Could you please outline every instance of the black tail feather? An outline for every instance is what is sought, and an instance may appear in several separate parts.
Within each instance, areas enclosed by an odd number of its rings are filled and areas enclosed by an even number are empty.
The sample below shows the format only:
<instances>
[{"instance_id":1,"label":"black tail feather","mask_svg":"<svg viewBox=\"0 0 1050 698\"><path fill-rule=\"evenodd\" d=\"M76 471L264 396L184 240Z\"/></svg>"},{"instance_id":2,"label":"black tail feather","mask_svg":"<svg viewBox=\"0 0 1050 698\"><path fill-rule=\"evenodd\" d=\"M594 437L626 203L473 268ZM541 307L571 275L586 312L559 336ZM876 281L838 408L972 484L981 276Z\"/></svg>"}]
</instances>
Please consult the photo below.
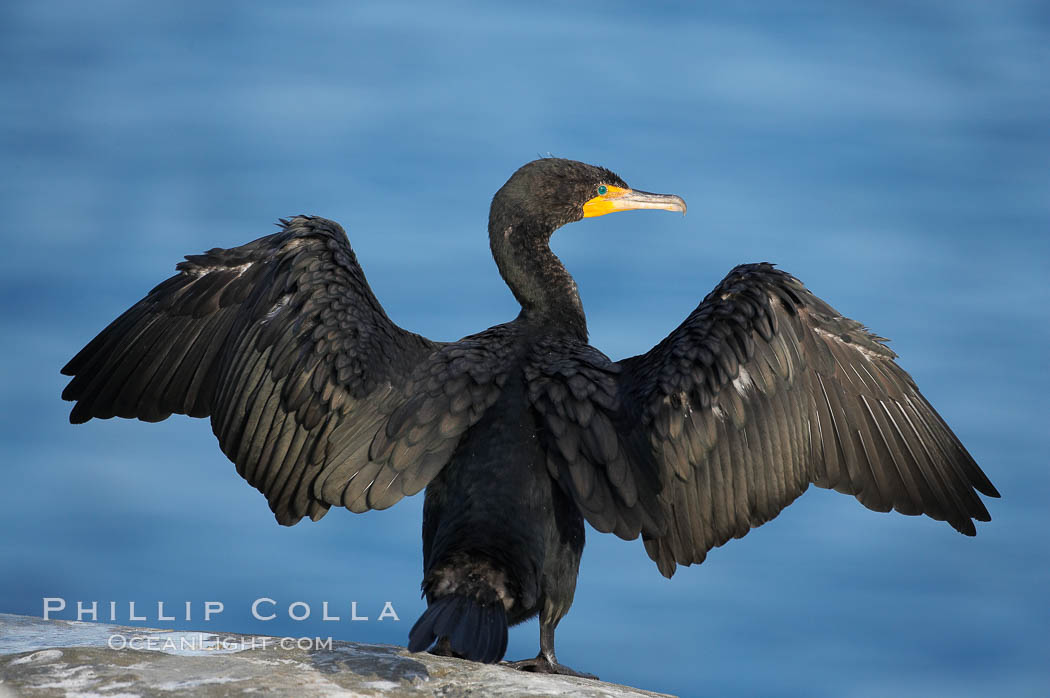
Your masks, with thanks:
<instances>
[{"instance_id":1,"label":"black tail feather","mask_svg":"<svg viewBox=\"0 0 1050 698\"><path fill-rule=\"evenodd\" d=\"M493 663L501 660L506 651L508 639L508 627L505 609L500 603L483 605L475 600L459 594L451 594L434 600L410 630L408 649L414 653L426 650L443 637L448 638L453 652L458 656L483 663Z\"/></svg>"}]
</instances>

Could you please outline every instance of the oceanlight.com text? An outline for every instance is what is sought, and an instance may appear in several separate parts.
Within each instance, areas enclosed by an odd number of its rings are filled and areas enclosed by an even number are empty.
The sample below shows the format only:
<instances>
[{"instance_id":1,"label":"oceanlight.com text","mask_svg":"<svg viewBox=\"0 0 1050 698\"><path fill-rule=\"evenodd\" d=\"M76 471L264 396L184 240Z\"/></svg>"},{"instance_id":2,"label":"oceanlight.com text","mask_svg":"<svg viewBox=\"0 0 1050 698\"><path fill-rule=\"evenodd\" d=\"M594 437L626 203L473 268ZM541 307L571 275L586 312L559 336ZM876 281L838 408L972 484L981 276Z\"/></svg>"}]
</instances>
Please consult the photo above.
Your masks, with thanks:
<instances>
[{"instance_id":1,"label":"oceanlight.com text","mask_svg":"<svg viewBox=\"0 0 1050 698\"><path fill-rule=\"evenodd\" d=\"M205 633L178 633L161 635L131 635L115 634L110 636L107 643L111 650L139 650L174 652L236 652L248 650L278 649L283 650L331 650L333 646L332 638L310 637L289 637L235 636L223 637Z\"/></svg>"}]
</instances>

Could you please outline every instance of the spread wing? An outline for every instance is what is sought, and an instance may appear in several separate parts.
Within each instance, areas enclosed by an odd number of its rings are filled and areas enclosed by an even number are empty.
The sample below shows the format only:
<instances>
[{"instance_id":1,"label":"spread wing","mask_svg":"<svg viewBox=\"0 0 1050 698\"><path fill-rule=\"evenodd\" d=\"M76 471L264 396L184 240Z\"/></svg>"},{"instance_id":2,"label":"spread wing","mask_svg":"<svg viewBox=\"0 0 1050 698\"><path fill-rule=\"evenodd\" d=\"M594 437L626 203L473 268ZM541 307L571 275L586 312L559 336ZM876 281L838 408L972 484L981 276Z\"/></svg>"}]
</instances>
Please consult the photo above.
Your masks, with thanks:
<instances>
[{"instance_id":1,"label":"spread wing","mask_svg":"<svg viewBox=\"0 0 1050 698\"><path fill-rule=\"evenodd\" d=\"M62 397L76 402L69 419L74 423L117 416L156 422L176 413L209 418L224 453L236 464L238 472L265 495L280 524L292 525L307 515L318 520L332 504L356 511L389 507L402 497L418 492L444 465L463 433L498 396L503 379L498 344L481 337L443 345L401 329L388 318L369 287L341 226L321 218L301 217L282 222L281 231L233 249L215 249L177 264L178 271L109 325L61 370L72 377Z\"/></svg>"},{"instance_id":2,"label":"spread wing","mask_svg":"<svg viewBox=\"0 0 1050 698\"><path fill-rule=\"evenodd\" d=\"M677 565L702 562L707 551L771 519L813 484L850 494L870 509L932 516L971 536L976 532L973 522L991 518L976 491L998 497L997 491L881 340L810 293L797 279L764 263L736 267L674 332L649 352L615 365L617 438L623 446L640 437L648 443L648 453L631 459L628 475L656 473L659 480L658 511L651 516L654 526L624 526L616 533L643 534L647 552L667 577ZM587 472L574 479L599 482L615 494L626 477L607 463L584 453L568 468ZM613 498L603 517L590 513L596 504L577 488L570 490L593 525L604 524L607 517L626 508L627 497ZM560 411L574 415L601 406L580 391L568 394ZM572 423L575 442L595 438L579 418Z\"/></svg>"}]
</instances>

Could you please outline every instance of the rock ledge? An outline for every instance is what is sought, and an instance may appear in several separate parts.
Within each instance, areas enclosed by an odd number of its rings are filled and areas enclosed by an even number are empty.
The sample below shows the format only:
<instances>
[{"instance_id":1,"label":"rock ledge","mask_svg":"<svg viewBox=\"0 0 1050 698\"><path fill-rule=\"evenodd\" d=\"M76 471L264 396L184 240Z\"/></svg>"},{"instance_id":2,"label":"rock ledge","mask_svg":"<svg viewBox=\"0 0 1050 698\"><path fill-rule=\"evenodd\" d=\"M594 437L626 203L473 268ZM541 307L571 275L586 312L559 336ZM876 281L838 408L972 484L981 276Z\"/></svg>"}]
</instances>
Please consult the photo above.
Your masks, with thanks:
<instances>
[{"instance_id":1,"label":"rock ledge","mask_svg":"<svg viewBox=\"0 0 1050 698\"><path fill-rule=\"evenodd\" d=\"M15 696L101 696L126 698L132 696L242 696L246 695L345 696L571 696L612 698L662 695L618 685L569 677L534 675L500 666L421 654L411 654L401 647L333 641L331 647L303 649L274 637L148 629L0 614L0 698Z\"/></svg>"}]
</instances>

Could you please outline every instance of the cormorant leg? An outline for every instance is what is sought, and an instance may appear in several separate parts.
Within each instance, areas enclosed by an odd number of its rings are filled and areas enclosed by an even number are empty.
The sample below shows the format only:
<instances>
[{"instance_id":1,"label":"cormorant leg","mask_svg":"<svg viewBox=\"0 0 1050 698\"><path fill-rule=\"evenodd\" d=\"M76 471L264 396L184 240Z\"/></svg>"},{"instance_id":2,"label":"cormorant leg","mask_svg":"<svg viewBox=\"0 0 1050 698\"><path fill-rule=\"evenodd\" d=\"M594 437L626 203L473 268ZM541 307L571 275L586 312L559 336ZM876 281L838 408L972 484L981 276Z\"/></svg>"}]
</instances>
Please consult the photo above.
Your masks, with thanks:
<instances>
[{"instance_id":1,"label":"cormorant leg","mask_svg":"<svg viewBox=\"0 0 1050 698\"><path fill-rule=\"evenodd\" d=\"M526 671L573 676L583 678L599 680L595 675L577 671L558 662L554 650L554 635L556 623L545 623L541 621L540 632L540 652L535 658L506 663L508 667Z\"/></svg>"}]
</instances>

